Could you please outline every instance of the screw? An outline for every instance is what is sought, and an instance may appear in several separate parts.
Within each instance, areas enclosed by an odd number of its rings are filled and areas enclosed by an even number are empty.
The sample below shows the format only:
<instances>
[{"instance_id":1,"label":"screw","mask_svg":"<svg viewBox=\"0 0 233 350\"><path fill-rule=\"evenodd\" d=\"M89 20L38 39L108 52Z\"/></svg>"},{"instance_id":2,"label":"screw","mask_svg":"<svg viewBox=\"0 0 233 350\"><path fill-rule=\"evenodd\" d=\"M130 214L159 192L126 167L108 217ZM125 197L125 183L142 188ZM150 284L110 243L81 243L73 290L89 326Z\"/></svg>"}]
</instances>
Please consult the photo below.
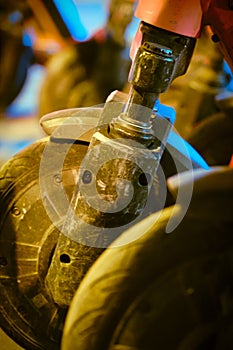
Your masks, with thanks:
<instances>
[{"instance_id":1,"label":"screw","mask_svg":"<svg viewBox=\"0 0 233 350\"><path fill-rule=\"evenodd\" d=\"M14 216L19 216L21 214L20 210L16 207L13 207L11 211Z\"/></svg>"},{"instance_id":2,"label":"screw","mask_svg":"<svg viewBox=\"0 0 233 350\"><path fill-rule=\"evenodd\" d=\"M92 180L92 174L89 170L85 170L82 176L82 180L84 184L89 184Z\"/></svg>"},{"instance_id":3,"label":"screw","mask_svg":"<svg viewBox=\"0 0 233 350\"><path fill-rule=\"evenodd\" d=\"M55 183L59 183L58 184L62 182L62 178L60 174L56 174L55 176L54 174L54 179Z\"/></svg>"}]
</instances>

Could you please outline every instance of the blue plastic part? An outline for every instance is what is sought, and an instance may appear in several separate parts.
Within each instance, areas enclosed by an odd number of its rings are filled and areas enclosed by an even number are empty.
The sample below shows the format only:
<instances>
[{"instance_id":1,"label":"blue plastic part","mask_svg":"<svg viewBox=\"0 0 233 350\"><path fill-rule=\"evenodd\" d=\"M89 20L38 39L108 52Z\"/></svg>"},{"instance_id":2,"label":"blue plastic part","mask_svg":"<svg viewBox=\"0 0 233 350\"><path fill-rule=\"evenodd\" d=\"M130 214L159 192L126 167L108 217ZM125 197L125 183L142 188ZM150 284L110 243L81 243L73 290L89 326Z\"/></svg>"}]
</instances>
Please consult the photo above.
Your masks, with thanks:
<instances>
[{"instance_id":1,"label":"blue plastic part","mask_svg":"<svg viewBox=\"0 0 233 350\"><path fill-rule=\"evenodd\" d=\"M195 167L199 167L206 170L209 170L209 166L200 154L185 140L174 130L171 130L168 135L167 141L168 147L169 145L172 147L185 157L190 159ZM155 109L158 114L162 117L164 117L168 119L172 125L174 125L176 117L176 112L174 108L166 105L161 104L158 99L155 105Z\"/></svg>"},{"instance_id":2,"label":"blue plastic part","mask_svg":"<svg viewBox=\"0 0 233 350\"><path fill-rule=\"evenodd\" d=\"M161 104L158 100L155 105L155 109L160 115L165 117L170 120L169 121L173 126L176 118L176 112L174 108L166 105Z\"/></svg>"},{"instance_id":3,"label":"blue plastic part","mask_svg":"<svg viewBox=\"0 0 233 350\"><path fill-rule=\"evenodd\" d=\"M171 130L168 136L167 143L178 150L184 157L189 157L189 158L195 166L195 167L199 167L203 169L208 170L210 169L208 164L207 163L199 153L185 140L178 134L172 130Z\"/></svg>"}]
</instances>

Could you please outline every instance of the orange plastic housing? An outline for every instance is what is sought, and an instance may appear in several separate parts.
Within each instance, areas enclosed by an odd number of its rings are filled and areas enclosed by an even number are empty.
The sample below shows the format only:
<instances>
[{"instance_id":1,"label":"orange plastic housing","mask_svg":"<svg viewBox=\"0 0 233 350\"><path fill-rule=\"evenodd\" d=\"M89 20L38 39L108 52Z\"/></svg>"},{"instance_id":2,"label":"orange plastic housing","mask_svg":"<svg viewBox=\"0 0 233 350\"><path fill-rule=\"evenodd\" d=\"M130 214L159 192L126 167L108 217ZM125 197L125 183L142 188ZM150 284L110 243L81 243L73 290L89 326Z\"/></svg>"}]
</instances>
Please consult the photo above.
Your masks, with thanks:
<instances>
[{"instance_id":1,"label":"orange plastic housing","mask_svg":"<svg viewBox=\"0 0 233 350\"><path fill-rule=\"evenodd\" d=\"M202 17L203 13L201 0L139 0L138 4L136 9L135 16L139 18L143 21L160 28L183 35L191 37L198 37L199 35L202 22Z\"/></svg>"},{"instance_id":2,"label":"orange plastic housing","mask_svg":"<svg viewBox=\"0 0 233 350\"><path fill-rule=\"evenodd\" d=\"M233 73L233 0L139 0L135 13L135 15L143 21L160 28L183 35L191 37L199 37L203 25L209 25L215 35L215 40L219 42L219 46ZM141 38L135 38L136 43ZM137 46L134 42L133 47Z\"/></svg>"},{"instance_id":3,"label":"orange plastic housing","mask_svg":"<svg viewBox=\"0 0 233 350\"><path fill-rule=\"evenodd\" d=\"M225 59L229 65L233 73L233 0L209 0L209 6L205 9L204 16L204 24L210 26L212 30L215 35L215 40L217 41Z\"/></svg>"}]
</instances>

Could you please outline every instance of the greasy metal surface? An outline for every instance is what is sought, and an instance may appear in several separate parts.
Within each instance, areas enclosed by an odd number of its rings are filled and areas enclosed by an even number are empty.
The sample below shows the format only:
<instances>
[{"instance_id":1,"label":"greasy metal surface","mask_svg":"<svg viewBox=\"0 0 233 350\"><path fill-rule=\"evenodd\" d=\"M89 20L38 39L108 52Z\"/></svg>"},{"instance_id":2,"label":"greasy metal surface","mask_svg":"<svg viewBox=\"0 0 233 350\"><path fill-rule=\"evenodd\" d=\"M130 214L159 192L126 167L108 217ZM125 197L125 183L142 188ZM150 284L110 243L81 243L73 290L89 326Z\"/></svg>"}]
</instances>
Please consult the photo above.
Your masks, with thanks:
<instances>
[{"instance_id":1,"label":"greasy metal surface","mask_svg":"<svg viewBox=\"0 0 233 350\"><path fill-rule=\"evenodd\" d=\"M39 167L41 157L44 147L47 143L47 138L30 146L14 157L2 168L0 176L0 209L1 215L0 230L0 323L2 328L17 342L26 349L59 349L59 345L66 309L60 309L54 302L45 287L44 281L53 252L57 242L59 231L50 220L43 206L39 186ZM87 145L75 144L71 148L64 163L62 180L69 198L76 183L71 170L80 163L87 149ZM61 185L61 180L54 173L54 188ZM61 223L64 218L60 217Z\"/></svg>"},{"instance_id":2,"label":"greasy metal surface","mask_svg":"<svg viewBox=\"0 0 233 350\"><path fill-rule=\"evenodd\" d=\"M76 290L81 280L90 266L108 245L128 227L135 223L135 220L145 214L145 209L151 187L155 185L154 178L161 154L153 152L130 140L122 139L110 139L105 126L101 131L95 133L79 174L79 186L76 190L66 219L64 223L61 236L58 242L46 279L46 284L52 294L55 301L58 305L69 305ZM82 260L82 250L86 251L86 265ZM152 203L152 211L156 209L156 196Z\"/></svg>"},{"instance_id":3,"label":"greasy metal surface","mask_svg":"<svg viewBox=\"0 0 233 350\"><path fill-rule=\"evenodd\" d=\"M46 285L58 305L69 305L76 290L87 270L106 247L127 228L140 218L148 200L148 196L162 155L164 150L169 132L174 121L174 112L172 108L166 107L161 108L162 115L146 107L141 106L148 114L148 134L143 126L145 120L142 119L135 131L136 120L132 128L116 128L124 103L118 102L107 102L102 110L97 131L92 137L88 152L79 175L79 184L72 198L72 203L62 229L62 233L57 244L46 278ZM84 264L82 263L83 249L89 256ZM85 127L85 110L82 116ZM92 251L91 247L95 247L97 251ZM188 168L193 165L190 160ZM152 203L156 203L157 199L155 197ZM77 119L78 114L72 114ZM186 160L190 155L186 153ZM71 125L68 120L67 127ZM90 115L94 112L91 108ZM49 115L46 120L49 122ZM156 207L151 211L155 211Z\"/></svg>"},{"instance_id":4,"label":"greasy metal surface","mask_svg":"<svg viewBox=\"0 0 233 350\"><path fill-rule=\"evenodd\" d=\"M162 75L158 70L158 74L157 78L160 79L161 84L163 84L162 79L166 77L168 79L167 84L172 80L178 76L185 74L189 64L192 55L196 40L193 38L188 37L167 31L160 28L154 27L142 22L141 30L143 35L141 44L144 44L144 49L156 55L164 56L166 63L166 58L171 57L177 61L172 76L168 75L164 70ZM156 86L159 88L154 90L160 92L164 91L160 88L160 84L157 83ZM143 86L143 78L141 84L139 85Z\"/></svg>"},{"instance_id":5,"label":"greasy metal surface","mask_svg":"<svg viewBox=\"0 0 233 350\"><path fill-rule=\"evenodd\" d=\"M46 277L46 285L57 305L69 305L76 290L86 271L107 246L130 225L143 214L164 147L169 131L174 120L173 110L168 108L167 115L164 119L164 123L154 122L151 132L157 131L159 139L151 135L156 142L148 149L139 142L137 133L132 132L128 135L115 132L114 137L109 129L110 122L121 113L125 103L119 102L107 102L102 109L97 109L99 120L96 133L92 136L91 143L79 174L79 185L73 195L71 206L68 211L66 219ZM96 117L96 108L71 110L67 110L63 116L62 111L52 115L51 120L47 115L44 120L52 125L54 120L59 122L63 121L61 127L62 133L69 135L64 129L67 124L68 129L74 130L78 128L71 128L72 123L77 126L85 129L84 135L89 122L94 124ZM58 127L55 134L61 137ZM83 255L88 256L83 264ZM144 135L144 130L140 130L140 134ZM153 119L157 120L155 114ZM152 110L148 109L151 115Z\"/></svg>"},{"instance_id":6,"label":"greasy metal surface","mask_svg":"<svg viewBox=\"0 0 233 350\"><path fill-rule=\"evenodd\" d=\"M130 93L129 99L125 109L125 113L130 115L136 119L137 115L135 116L133 111L130 113L131 105L143 105L152 108L158 95L162 92L166 91L172 81L176 77L185 73L192 55L195 43L195 39L187 37L163 30L163 29L154 27L142 22L139 29L142 34L141 42L135 57L133 60L129 76L129 81L132 87Z\"/></svg>"},{"instance_id":7,"label":"greasy metal surface","mask_svg":"<svg viewBox=\"0 0 233 350\"><path fill-rule=\"evenodd\" d=\"M160 93L167 90L174 78L185 73L192 55L196 39L187 37L166 31L141 22L139 29L141 33L141 41L135 55L133 58L128 80L131 85L130 88L128 99L120 116L112 123L114 126L114 133L121 132L125 133L126 137L135 137L135 131L141 135L141 139L144 139L144 144L150 145L153 141L150 136L151 112Z\"/></svg>"}]
</instances>

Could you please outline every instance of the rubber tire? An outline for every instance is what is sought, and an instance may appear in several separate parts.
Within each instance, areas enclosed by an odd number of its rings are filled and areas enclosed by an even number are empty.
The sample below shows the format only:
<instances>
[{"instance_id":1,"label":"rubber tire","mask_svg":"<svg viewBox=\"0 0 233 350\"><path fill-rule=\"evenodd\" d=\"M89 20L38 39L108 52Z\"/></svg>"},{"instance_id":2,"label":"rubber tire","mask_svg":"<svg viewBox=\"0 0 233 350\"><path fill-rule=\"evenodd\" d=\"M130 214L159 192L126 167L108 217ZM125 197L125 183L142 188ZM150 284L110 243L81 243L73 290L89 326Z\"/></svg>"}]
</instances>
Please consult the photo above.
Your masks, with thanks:
<instances>
[{"instance_id":1,"label":"rubber tire","mask_svg":"<svg viewBox=\"0 0 233 350\"><path fill-rule=\"evenodd\" d=\"M233 120L231 112L225 113L222 112L217 114L212 115L196 125L187 140L203 157L210 166L221 165L228 165L230 161L233 151Z\"/></svg>"},{"instance_id":2,"label":"rubber tire","mask_svg":"<svg viewBox=\"0 0 233 350\"><path fill-rule=\"evenodd\" d=\"M11 158L0 170L0 287L0 325L9 336L24 348L32 350L44 349L57 350L60 346L61 329L66 315L66 309L62 311L53 335L54 339L51 340L46 328L51 313L60 311L44 286L44 281L59 233L58 229L52 222L44 208L39 189L39 168L44 149L50 139L47 137L32 144ZM43 254L35 253L32 257L40 267L34 282L29 279L23 293L20 292L20 286L17 281L17 271L20 267L21 262L17 260L14 248L15 245L24 243L28 236L34 237L30 245L25 246L25 254L29 256L33 245L39 246ZM67 173L67 182L63 184L70 199L74 188L74 183L69 182L74 170L77 171L82 159L85 155L88 147L88 143L78 141L70 147L63 166L63 171ZM28 293L32 296L42 293L43 299L49 300L50 306L48 312L43 313L40 309L34 312L35 307L29 312L31 300L24 300ZM80 247L79 252L83 259L83 268L88 259L85 247ZM26 197L29 202L29 210L22 215L24 208L19 208L19 200L22 206ZM49 231L45 247L41 245L46 236ZM59 147L55 147L57 153L53 157L60 156ZM70 141L61 140L52 142L62 142L70 145ZM41 314L35 327L37 312ZM11 255L7 247L13 245ZM157 185L155 196L159 199ZM155 206L160 205L157 201Z\"/></svg>"},{"instance_id":3,"label":"rubber tire","mask_svg":"<svg viewBox=\"0 0 233 350\"><path fill-rule=\"evenodd\" d=\"M125 316L132 306L153 284L170 271L196 259L208 258L226 252L233 247L232 226L233 222L231 205L233 196L233 170L226 167L223 171L208 175L196 182L192 201L187 214L179 226L171 234L166 234L166 226L173 208L179 212L180 208L169 207L162 212L158 221L157 214L153 214L149 217L124 233L118 240L120 247L107 249L93 265L86 275L78 289L69 309L65 324L62 341L62 350L90 350L137 349L150 350L156 347L141 347L137 344L133 346L130 344L114 345L114 335L120 324L124 326L119 331L124 331ZM145 233L138 239L133 241L134 234L140 230ZM132 337L136 337L140 329L134 329L134 333L130 333ZM148 324L141 322L141 328L146 330ZM133 242L123 245L125 239Z\"/></svg>"},{"instance_id":4,"label":"rubber tire","mask_svg":"<svg viewBox=\"0 0 233 350\"><path fill-rule=\"evenodd\" d=\"M11 158L0 170L0 287L0 324L3 330L15 341L25 349L59 350L60 346L61 330L67 310L62 311L55 304L44 286L44 282L52 252L55 247L59 232L58 228L51 221L43 205L39 188L39 172L40 162L44 149L50 139L47 137L32 144ZM63 167L64 176L68 176L68 182L63 183L66 192L70 199L75 185L70 179L73 168L77 169L86 153L88 143L75 143L70 145ZM60 313L52 334L53 340L48 333L50 319L56 312ZM36 272L33 275L17 277L31 272ZM58 157L60 147L56 147ZM37 262L34 269L33 260ZM25 247L23 252L20 247Z\"/></svg>"}]
</instances>

